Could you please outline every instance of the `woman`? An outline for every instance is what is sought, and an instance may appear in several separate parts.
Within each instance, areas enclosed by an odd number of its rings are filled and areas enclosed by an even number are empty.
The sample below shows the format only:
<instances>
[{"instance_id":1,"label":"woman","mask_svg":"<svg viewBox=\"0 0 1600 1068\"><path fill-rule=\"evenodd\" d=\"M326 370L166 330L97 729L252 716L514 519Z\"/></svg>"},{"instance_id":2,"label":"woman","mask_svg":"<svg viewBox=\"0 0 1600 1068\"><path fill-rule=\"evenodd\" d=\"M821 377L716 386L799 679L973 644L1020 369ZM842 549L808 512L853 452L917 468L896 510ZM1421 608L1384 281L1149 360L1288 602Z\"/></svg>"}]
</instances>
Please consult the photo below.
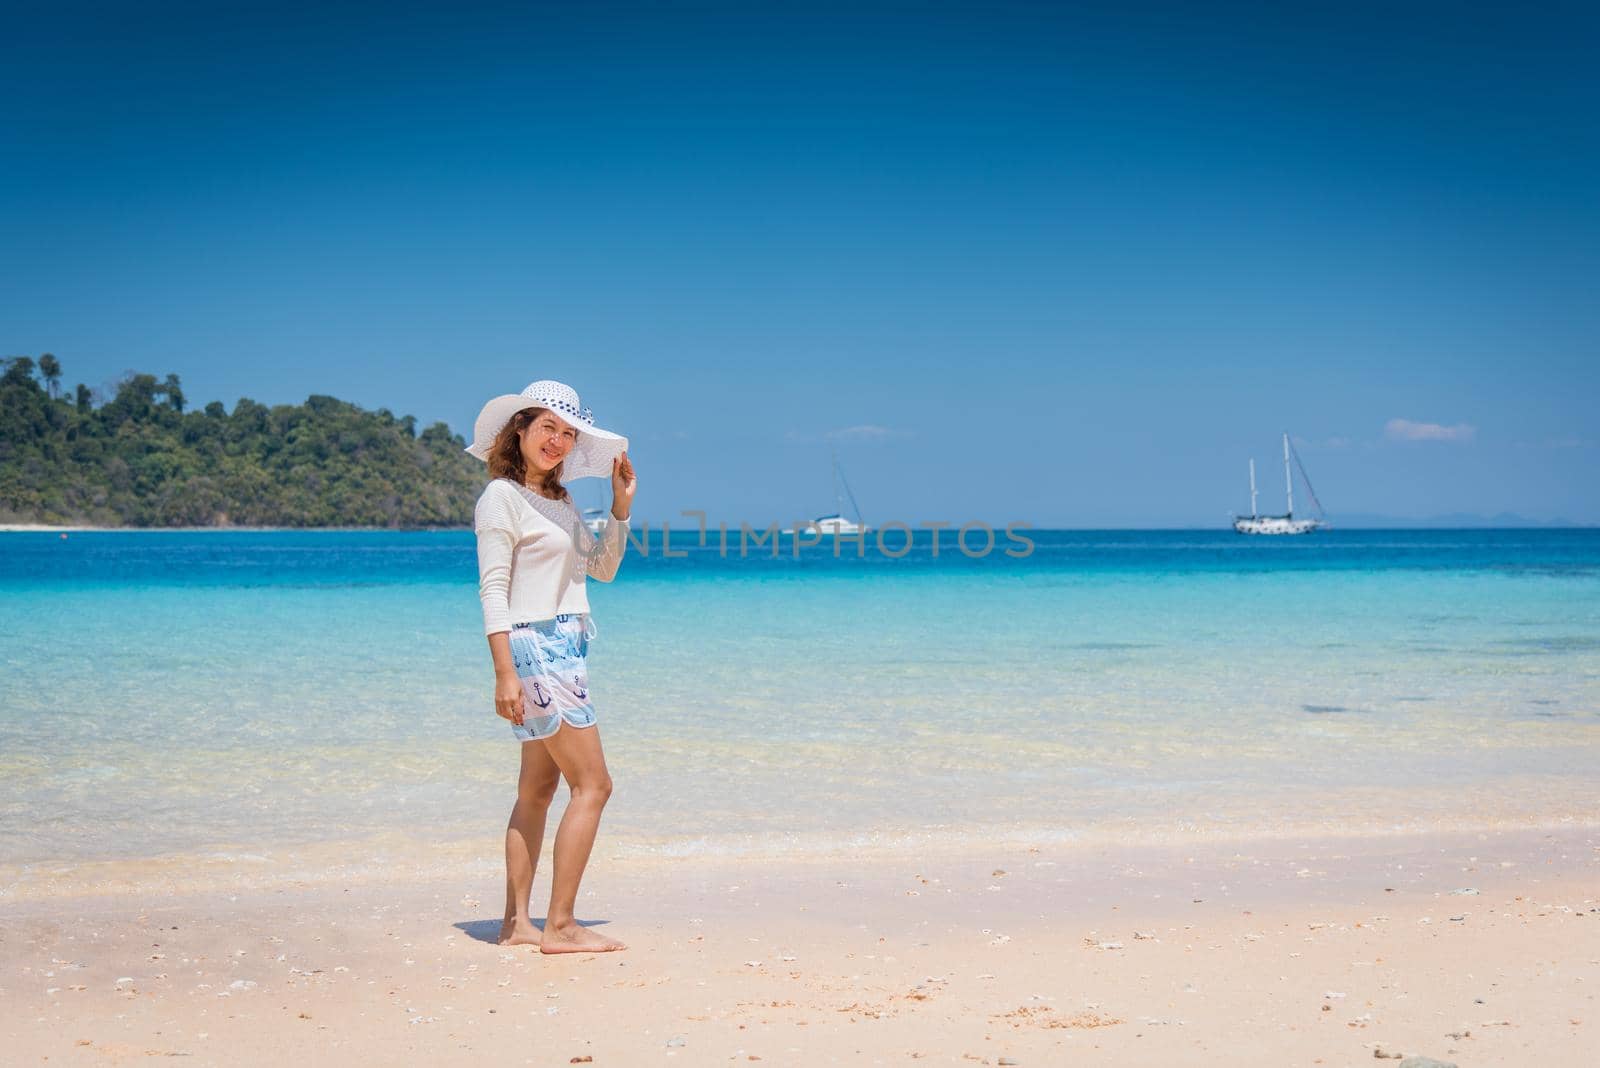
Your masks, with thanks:
<instances>
[{"instance_id":1,"label":"woman","mask_svg":"<svg viewBox=\"0 0 1600 1068\"><path fill-rule=\"evenodd\" d=\"M559 382L539 380L517 395L495 397L479 414L469 452L488 463L491 480L477 503L475 515L483 615L495 672L495 707L521 742L521 771L506 836L506 905L500 945L537 944L544 953L622 950L623 943L582 926L574 916L575 899L612 786L589 697L585 655L594 633L585 586L587 576L610 582L625 551L636 480L624 437L597 428L573 389ZM542 934L529 915L531 889L550 803L563 776L571 794L555 838L552 892ZM612 516L599 540L589 533L562 481L607 474L612 478Z\"/></svg>"}]
</instances>

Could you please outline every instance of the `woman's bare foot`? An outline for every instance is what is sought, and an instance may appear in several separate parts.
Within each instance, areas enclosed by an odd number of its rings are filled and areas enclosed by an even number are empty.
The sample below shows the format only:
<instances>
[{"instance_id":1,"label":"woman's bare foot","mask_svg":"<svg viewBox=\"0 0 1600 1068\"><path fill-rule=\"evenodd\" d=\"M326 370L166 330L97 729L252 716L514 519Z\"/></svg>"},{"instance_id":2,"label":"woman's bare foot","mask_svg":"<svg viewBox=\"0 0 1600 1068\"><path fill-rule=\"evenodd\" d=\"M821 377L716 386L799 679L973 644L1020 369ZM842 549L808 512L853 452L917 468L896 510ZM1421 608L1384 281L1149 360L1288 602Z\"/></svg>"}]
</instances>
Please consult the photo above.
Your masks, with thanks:
<instances>
[{"instance_id":1,"label":"woman's bare foot","mask_svg":"<svg viewBox=\"0 0 1600 1068\"><path fill-rule=\"evenodd\" d=\"M540 947L542 953L586 953L620 951L626 948L623 943L598 933L576 922L558 926L547 922Z\"/></svg>"},{"instance_id":2,"label":"woman's bare foot","mask_svg":"<svg viewBox=\"0 0 1600 1068\"><path fill-rule=\"evenodd\" d=\"M541 933L528 918L506 918L503 923L497 944L504 946L525 945L538 945L541 940Z\"/></svg>"}]
</instances>

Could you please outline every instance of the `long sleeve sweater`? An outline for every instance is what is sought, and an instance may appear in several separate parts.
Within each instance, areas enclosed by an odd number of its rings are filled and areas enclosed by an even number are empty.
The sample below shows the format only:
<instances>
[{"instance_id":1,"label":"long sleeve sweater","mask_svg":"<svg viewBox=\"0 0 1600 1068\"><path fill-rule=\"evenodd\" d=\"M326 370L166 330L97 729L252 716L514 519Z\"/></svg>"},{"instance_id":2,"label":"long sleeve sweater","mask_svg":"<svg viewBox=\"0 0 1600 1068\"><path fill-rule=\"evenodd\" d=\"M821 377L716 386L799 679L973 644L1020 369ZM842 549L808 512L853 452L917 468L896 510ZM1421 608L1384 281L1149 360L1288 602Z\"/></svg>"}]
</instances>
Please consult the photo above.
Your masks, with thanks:
<instances>
[{"instance_id":1,"label":"long sleeve sweater","mask_svg":"<svg viewBox=\"0 0 1600 1068\"><path fill-rule=\"evenodd\" d=\"M610 516L599 540L590 533L570 500L552 501L506 479L491 480L476 504L475 516L480 582L479 589L486 634L509 631L513 623L546 620L561 614L589 612L585 583L587 576L609 582L614 578L627 546L629 522Z\"/></svg>"}]
</instances>

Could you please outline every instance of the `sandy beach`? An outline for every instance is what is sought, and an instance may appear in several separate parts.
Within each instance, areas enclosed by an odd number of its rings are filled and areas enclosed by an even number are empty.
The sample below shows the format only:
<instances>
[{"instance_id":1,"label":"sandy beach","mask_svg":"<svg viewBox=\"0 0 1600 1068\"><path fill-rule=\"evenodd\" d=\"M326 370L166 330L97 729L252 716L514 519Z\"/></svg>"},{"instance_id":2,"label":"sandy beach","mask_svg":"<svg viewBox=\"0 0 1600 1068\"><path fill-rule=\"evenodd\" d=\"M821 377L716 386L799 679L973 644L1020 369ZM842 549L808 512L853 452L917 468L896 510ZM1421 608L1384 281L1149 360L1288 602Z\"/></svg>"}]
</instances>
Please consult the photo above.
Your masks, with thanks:
<instances>
[{"instance_id":1,"label":"sandy beach","mask_svg":"<svg viewBox=\"0 0 1600 1068\"><path fill-rule=\"evenodd\" d=\"M850 1063L1355 1065L1419 1054L1464 1065L1592 1065L1600 1042L1600 828L1570 826L1539 831L1252 842L1132 849L1016 848L981 856L844 855L800 860L659 860L597 863L580 902L580 916L630 943L624 954L556 957L494 945L501 889L493 867L478 863L465 875L416 877L402 860L387 880L317 882L196 894L40 896L4 906L1 982L9 1063L107 1063L180 1055L208 1064L323 1063Z\"/></svg>"}]
</instances>

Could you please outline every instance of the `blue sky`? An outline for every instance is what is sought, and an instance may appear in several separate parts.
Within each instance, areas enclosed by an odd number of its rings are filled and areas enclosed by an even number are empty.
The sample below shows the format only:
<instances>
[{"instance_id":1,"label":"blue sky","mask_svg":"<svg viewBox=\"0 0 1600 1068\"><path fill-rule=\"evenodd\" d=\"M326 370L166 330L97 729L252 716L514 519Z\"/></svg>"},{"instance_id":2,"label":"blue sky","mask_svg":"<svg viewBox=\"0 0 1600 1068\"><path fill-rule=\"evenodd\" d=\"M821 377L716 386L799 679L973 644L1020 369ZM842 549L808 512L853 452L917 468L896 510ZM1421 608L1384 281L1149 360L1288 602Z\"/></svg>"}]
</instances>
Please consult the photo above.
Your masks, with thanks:
<instances>
[{"instance_id":1,"label":"blue sky","mask_svg":"<svg viewBox=\"0 0 1600 1068\"><path fill-rule=\"evenodd\" d=\"M483 400L545 376L570 381L603 422L632 436L645 518L697 507L731 521L797 518L832 508L827 449L837 447L868 520L1027 520L1039 525L1217 525L1248 505L1245 459L1273 471L1279 432L1291 429L1330 514L1514 513L1598 523L1600 271L1600 22L1580 5L1114 5L677 5L60 5L11 12L0 58L0 353L59 356L69 381L101 385L129 369L179 373L191 400L295 402L322 392L467 429Z\"/></svg>"}]
</instances>

